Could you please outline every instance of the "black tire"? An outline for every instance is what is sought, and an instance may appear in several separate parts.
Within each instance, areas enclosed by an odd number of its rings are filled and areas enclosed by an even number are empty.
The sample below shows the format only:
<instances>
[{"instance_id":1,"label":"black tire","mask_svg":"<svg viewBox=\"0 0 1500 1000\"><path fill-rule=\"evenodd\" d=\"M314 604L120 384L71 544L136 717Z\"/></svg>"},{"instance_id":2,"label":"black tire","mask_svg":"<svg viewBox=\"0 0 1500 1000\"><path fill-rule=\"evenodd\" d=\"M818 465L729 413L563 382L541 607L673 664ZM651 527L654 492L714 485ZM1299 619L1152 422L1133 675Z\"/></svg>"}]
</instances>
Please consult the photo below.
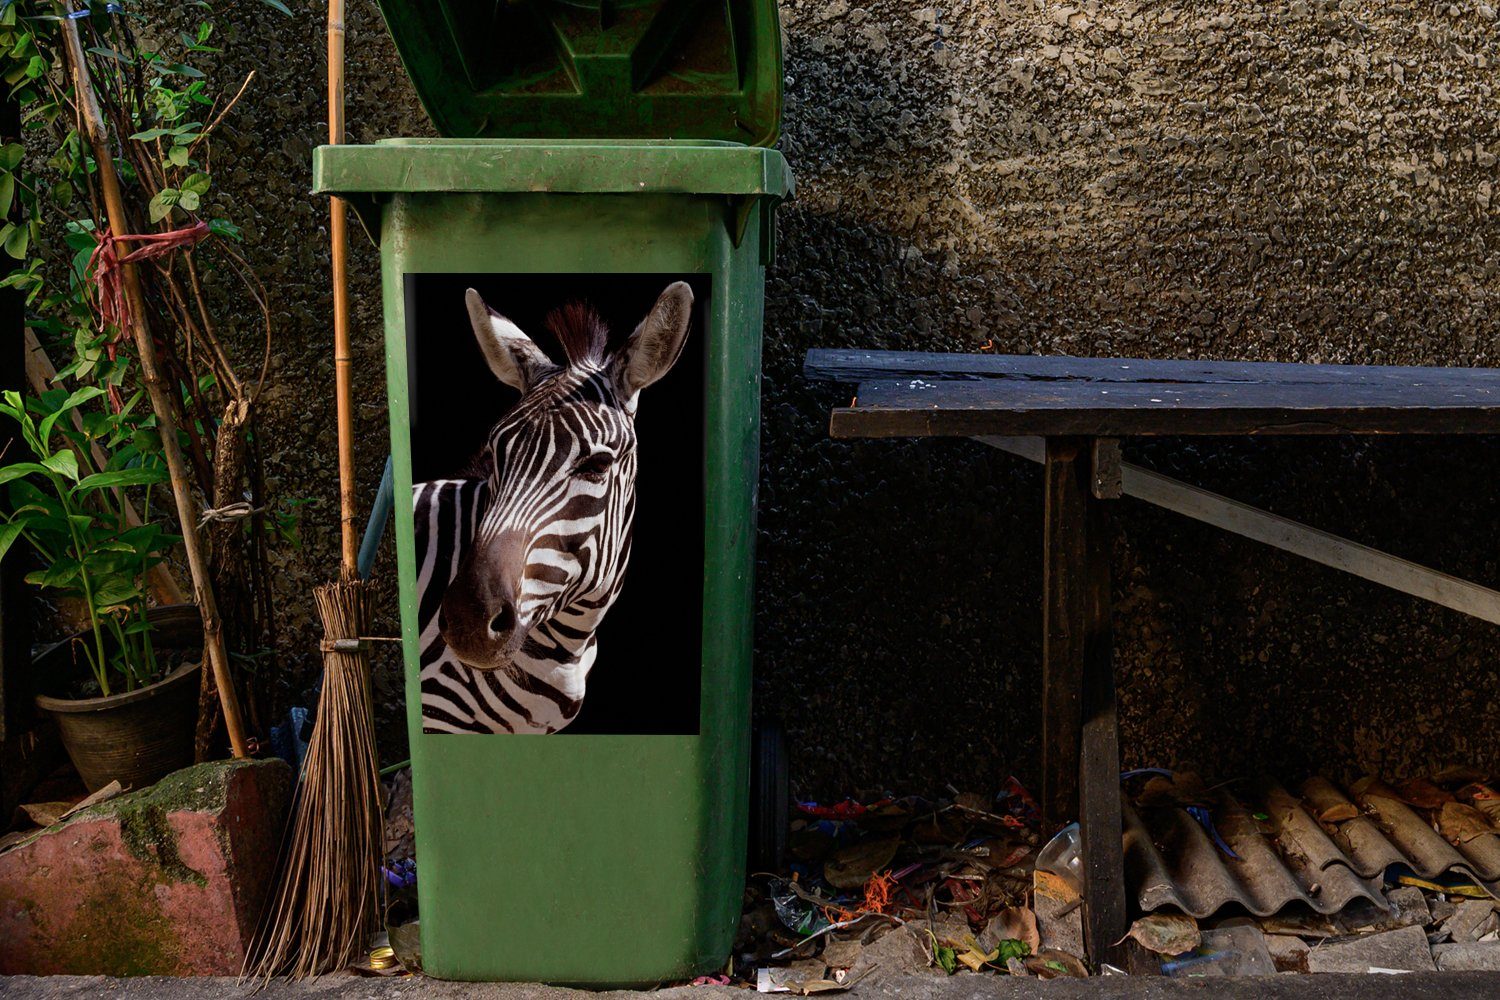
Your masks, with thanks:
<instances>
[{"instance_id":1,"label":"black tire","mask_svg":"<svg viewBox=\"0 0 1500 1000\"><path fill-rule=\"evenodd\" d=\"M751 872L780 872L785 859L789 822L789 804L790 796L785 734L778 722L767 722L753 727L751 752L748 855L747 861Z\"/></svg>"}]
</instances>

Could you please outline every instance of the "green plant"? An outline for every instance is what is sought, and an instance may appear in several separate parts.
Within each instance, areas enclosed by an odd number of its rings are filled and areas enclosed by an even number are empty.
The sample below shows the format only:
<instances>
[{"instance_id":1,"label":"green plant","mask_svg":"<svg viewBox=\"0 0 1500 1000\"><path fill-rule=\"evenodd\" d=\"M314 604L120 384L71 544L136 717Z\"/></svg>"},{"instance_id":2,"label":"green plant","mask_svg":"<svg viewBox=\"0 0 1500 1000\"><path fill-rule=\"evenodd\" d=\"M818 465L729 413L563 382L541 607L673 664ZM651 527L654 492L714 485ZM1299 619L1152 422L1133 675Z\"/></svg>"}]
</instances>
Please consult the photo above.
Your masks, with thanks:
<instances>
[{"instance_id":1,"label":"green plant","mask_svg":"<svg viewBox=\"0 0 1500 1000\"><path fill-rule=\"evenodd\" d=\"M143 576L180 540L149 520L150 486L167 480L149 419L137 416L138 393L116 413L108 407L86 408L106 392L94 385L70 392L58 388L28 399L6 390L0 413L19 424L20 438L38 459L0 465L0 485L8 486L8 509L0 512L0 559L23 537L42 559L43 567L27 575L26 581L81 602L90 619L90 639L81 646L101 693L108 696L120 687L130 691L157 679L158 669L148 618ZM145 523L131 524L124 491L137 488L143 496Z\"/></svg>"},{"instance_id":2,"label":"green plant","mask_svg":"<svg viewBox=\"0 0 1500 1000\"><path fill-rule=\"evenodd\" d=\"M245 233L227 215L233 202L224 196L217 138L234 125L234 110L251 90L254 72L226 87L215 79L232 32L223 30L226 13L253 21L253 5L193 1L179 6L51 0L0 0L0 90L21 109L23 140L0 138L0 253L20 262L0 283L25 296L28 337L57 362L56 387L102 387L115 407L140 383L131 335L142 326L149 330L170 399L162 426L173 425L189 474L174 482L174 500L187 493L209 514L198 527L208 573L193 572L195 592L212 596L212 638L239 659L273 657L277 644L268 547L278 539L278 499L267 495L257 424L258 405L269 371L273 330L271 300L248 259ZM102 197L102 164L86 131L80 92L92 96L110 139L107 156L122 189L124 219L112 233ZM146 309L129 323L108 293L108 261L132 255ZM218 707L213 687L207 686L199 726L199 754L207 753ZM257 692L246 690L251 726L257 725ZM260 0L259 6L290 16L282 0ZM67 55L74 30L82 47L76 61Z\"/></svg>"}]
</instances>

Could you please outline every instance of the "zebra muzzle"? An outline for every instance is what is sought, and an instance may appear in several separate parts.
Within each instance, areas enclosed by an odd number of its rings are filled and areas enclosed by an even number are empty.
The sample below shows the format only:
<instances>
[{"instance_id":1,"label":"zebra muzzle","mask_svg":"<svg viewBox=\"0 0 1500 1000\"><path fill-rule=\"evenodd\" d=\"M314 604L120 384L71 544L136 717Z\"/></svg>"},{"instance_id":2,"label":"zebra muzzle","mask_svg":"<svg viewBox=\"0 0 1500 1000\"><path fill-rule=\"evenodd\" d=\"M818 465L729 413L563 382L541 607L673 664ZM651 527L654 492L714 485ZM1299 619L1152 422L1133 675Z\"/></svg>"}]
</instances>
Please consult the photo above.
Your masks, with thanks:
<instances>
[{"instance_id":1,"label":"zebra muzzle","mask_svg":"<svg viewBox=\"0 0 1500 1000\"><path fill-rule=\"evenodd\" d=\"M506 600L488 606L463 594L450 591L443 602L439 619L439 627L444 641L460 660L476 669L500 669L508 666L525 641L535 622L519 616L513 602Z\"/></svg>"}]
</instances>

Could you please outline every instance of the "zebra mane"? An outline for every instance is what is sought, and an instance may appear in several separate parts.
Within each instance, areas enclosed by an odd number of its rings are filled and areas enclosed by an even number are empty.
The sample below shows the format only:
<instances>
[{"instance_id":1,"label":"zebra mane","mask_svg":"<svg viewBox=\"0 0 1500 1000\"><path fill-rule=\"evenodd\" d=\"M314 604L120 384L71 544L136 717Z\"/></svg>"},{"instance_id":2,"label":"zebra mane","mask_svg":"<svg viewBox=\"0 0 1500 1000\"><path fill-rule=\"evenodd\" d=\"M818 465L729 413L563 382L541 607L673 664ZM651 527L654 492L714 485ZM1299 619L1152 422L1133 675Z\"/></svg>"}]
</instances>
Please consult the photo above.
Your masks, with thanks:
<instances>
[{"instance_id":1,"label":"zebra mane","mask_svg":"<svg viewBox=\"0 0 1500 1000\"><path fill-rule=\"evenodd\" d=\"M494 455L491 446L487 443L468 458L456 474L456 478L467 479L488 479L495 466Z\"/></svg>"},{"instance_id":2,"label":"zebra mane","mask_svg":"<svg viewBox=\"0 0 1500 1000\"><path fill-rule=\"evenodd\" d=\"M589 363L597 364L603 360L608 341L609 331L604 322L592 305L585 302L575 301L556 308L546 316L545 326L559 341L569 364L574 366Z\"/></svg>"}]
</instances>

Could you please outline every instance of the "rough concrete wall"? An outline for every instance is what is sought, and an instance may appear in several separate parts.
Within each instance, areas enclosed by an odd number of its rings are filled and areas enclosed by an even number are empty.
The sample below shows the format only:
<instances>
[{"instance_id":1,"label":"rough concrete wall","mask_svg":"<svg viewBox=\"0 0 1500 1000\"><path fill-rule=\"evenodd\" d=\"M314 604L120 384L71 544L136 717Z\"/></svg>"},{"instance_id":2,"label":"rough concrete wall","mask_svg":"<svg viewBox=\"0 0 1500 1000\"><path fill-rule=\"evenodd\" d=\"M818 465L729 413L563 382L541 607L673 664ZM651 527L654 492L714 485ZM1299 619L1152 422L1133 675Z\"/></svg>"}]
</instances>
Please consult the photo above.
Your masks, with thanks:
<instances>
[{"instance_id":1,"label":"rough concrete wall","mask_svg":"<svg viewBox=\"0 0 1500 1000\"><path fill-rule=\"evenodd\" d=\"M783 147L799 178L799 200L781 213L780 258L768 280L756 707L787 722L799 790L820 796L878 784L904 790L991 786L1009 770L1034 781L1038 763L1040 484L1035 468L967 442L833 444L825 438L827 408L848 394L803 383L799 359L813 346L1429 364L1495 364L1500 320L1495 11L1476 2L953 3L784 1L788 98ZM1500 694L1497 630L1124 500L1115 592L1127 763L1200 764L1223 778L1264 767L1288 777L1303 767L1409 769L1452 758L1500 766L1489 715ZM230 50L263 75L242 122L244 174L234 180L241 211L258 213L255 253L276 275L280 330L270 440L277 486L284 494L318 497L305 554L288 559L283 583L295 690L315 676L309 585L335 566L335 493L322 206L308 197L308 152L321 133L321 26L312 12L293 23L256 14ZM1430 440L1128 445L1134 460L1490 585L1498 583L1493 441ZM429 133L373 7L360 0L350 13L352 138ZM362 244L355 258L363 482L373 491L385 433L376 258ZM389 554L384 557L384 627L394 627ZM393 657L382 664L387 702L395 694ZM387 757L401 728L387 709Z\"/></svg>"}]
</instances>

